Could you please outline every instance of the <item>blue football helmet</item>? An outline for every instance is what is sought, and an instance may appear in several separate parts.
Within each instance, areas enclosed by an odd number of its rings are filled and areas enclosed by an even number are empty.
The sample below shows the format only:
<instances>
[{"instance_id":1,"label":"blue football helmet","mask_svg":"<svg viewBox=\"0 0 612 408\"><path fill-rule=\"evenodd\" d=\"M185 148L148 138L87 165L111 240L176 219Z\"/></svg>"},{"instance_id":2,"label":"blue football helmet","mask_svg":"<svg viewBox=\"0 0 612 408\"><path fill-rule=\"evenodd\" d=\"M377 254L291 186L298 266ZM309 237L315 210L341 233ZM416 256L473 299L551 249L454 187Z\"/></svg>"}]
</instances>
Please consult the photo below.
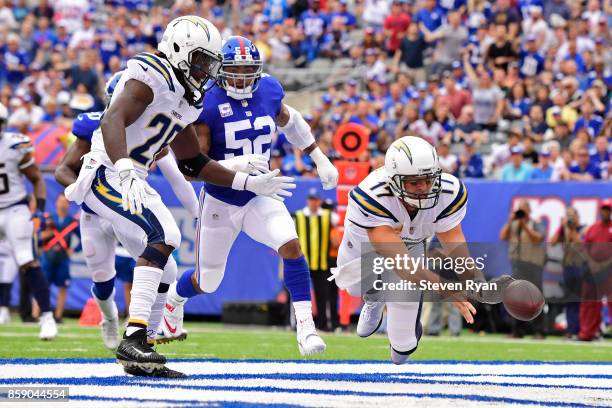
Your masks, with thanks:
<instances>
[{"instance_id":1,"label":"blue football helmet","mask_svg":"<svg viewBox=\"0 0 612 408\"><path fill-rule=\"evenodd\" d=\"M106 83L105 86L105 94L107 98L108 102L109 102L116 87L121 78L123 71L118 71L112 75Z\"/></svg>"},{"instance_id":2,"label":"blue football helmet","mask_svg":"<svg viewBox=\"0 0 612 408\"><path fill-rule=\"evenodd\" d=\"M241 99L250 98L257 88L262 74L263 62L259 51L252 41L242 36L230 36L224 43L222 49L223 60L219 76L220 86L227 91L227 95L235 99ZM241 70L235 67L243 67Z\"/></svg>"}]
</instances>

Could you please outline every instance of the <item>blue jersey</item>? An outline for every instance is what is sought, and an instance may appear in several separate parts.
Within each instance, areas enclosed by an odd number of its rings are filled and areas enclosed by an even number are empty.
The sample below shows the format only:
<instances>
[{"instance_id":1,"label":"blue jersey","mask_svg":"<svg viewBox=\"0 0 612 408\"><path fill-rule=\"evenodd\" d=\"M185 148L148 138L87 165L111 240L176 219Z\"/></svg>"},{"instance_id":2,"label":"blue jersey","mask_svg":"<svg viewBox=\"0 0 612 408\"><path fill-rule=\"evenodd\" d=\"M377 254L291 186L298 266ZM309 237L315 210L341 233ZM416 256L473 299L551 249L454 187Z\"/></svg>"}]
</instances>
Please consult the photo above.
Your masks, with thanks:
<instances>
[{"instance_id":1,"label":"blue jersey","mask_svg":"<svg viewBox=\"0 0 612 408\"><path fill-rule=\"evenodd\" d=\"M102 115L103 112L89 112L79 114L73 123L72 133L78 138L86 141L91 144L92 136L94 132L99 126Z\"/></svg>"},{"instance_id":2,"label":"blue jersey","mask_svg":"<svg viewBox=\"0 0 612 408\"><path fill-rule=\"evenodd\" d=\"M264 154L269 160L272 136L276 130L275 120L281 110L284 93L282 86L274 77L264 74L261 79L258 87L250 99L237 100L228 96L225 90L216 85L206 93L203 102L204 108L197 122L205 124L210 128L211 142L208 154L212 159L221 160L248 154ZM248 191L237 191L230 188L206 184L205 188L207 193L220 200L232 205L243 206L256 195Z\"/></svg>"},{"instance_id":3,"label":"blue jersey","mask_svg":"<svg viewBox=\"0 0 612 408\"><path fill-rule=\"evenodd\" d=\"M99 126L102 115L103 112L90 112L79 114L73 123L72 133L78 138L85 141L91 145L92 136L94 132ZM88 213L95 214L85 203L82 203L81 207L84 211Z\"/></svg>"}]
</instances>

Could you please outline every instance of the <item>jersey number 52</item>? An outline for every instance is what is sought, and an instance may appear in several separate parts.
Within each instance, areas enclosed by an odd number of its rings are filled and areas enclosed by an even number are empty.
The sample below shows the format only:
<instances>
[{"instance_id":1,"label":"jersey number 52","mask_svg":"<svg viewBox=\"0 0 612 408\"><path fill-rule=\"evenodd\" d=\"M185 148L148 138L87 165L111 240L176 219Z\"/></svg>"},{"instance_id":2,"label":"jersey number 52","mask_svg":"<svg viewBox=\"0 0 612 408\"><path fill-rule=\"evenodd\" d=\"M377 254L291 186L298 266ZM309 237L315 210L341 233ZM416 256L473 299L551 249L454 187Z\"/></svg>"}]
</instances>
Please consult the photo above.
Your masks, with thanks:
<instances>
[{"instance_id":1,"label":"jersey number 52","mask_svg":"<svg viewBox=\"0 0 612 408\"><path fill-rule=\"evenodd\" d=\"M238 149L242 149L242 155L253 154L263 154L263 145L267 144L271 144L272 138L272 133L275 128L275 121L268 115L257 117L251 126L251 121L247 119L231 122L224 123L226 148L229 150ZM269 130L268 132L257 136L254 140L248 138L236 139L237 132L249 130L262 130L267 126ZM225 159L230 159L236 155L233 153L225 153ZM269 156L269 148L266 155Z\"/></svg>"}]
</instances>

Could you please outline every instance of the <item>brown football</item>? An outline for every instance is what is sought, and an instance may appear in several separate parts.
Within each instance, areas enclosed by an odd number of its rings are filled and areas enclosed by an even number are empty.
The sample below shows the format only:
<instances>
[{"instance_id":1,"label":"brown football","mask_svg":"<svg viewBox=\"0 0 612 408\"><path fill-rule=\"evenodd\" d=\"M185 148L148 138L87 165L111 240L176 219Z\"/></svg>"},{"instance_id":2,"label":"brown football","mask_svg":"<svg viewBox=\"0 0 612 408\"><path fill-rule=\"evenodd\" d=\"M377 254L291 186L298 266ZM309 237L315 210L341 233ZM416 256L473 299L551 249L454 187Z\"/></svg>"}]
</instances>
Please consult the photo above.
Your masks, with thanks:
<instances>
[{"instance_id":1,"label":"brown football","mask_svg":"<svg viewBox=\"0 0 612 408\"><path fill-rule=\"evenodd\" d=\"M528 321L535 319L542 311L545 302L542 294L538 288L531 282L524 280L516 280L509 284L504 291L503 296L503 304L510 315L519 320Z\"/></svg>"}]
</instances>

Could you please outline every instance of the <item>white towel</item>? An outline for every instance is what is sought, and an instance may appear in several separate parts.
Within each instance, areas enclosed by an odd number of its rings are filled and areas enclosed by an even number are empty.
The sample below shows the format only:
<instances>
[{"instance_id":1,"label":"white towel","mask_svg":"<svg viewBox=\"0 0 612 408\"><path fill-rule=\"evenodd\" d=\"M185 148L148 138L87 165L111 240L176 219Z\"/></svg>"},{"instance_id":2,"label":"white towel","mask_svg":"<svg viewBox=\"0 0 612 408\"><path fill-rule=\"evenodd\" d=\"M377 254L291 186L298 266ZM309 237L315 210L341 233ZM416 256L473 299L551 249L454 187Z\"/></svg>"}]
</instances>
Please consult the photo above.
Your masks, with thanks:
<instances>
[{"instance_id":1,"label":"white towel","mask_svg":"<svg viewBox=\"0 0 612 408\"><path fill-rule=\"evenodd\" d=\"M352 286L357 285L361 282L362 278L361 273L361 258L359 257L343 265L339 266L335 268L331 268L331 272L332 276L328 278L328 281L332 281L335 280L336 285L341 289L347 289Z\"/></svg>"},{"instance_id":2,"label":"white towel","mask_svg":"<svg viewBox=\"0 0 612 408\"><path fill-rule=\"evenodd\" d=\"M79 205L83 203L86 195L89 190L96 175L97 170L102 164L102 155L98 152L90 152L82 157L83 163L76 182L65 188L65 195L68 200L75 202Z\"/></svg>"}]
</instances>

